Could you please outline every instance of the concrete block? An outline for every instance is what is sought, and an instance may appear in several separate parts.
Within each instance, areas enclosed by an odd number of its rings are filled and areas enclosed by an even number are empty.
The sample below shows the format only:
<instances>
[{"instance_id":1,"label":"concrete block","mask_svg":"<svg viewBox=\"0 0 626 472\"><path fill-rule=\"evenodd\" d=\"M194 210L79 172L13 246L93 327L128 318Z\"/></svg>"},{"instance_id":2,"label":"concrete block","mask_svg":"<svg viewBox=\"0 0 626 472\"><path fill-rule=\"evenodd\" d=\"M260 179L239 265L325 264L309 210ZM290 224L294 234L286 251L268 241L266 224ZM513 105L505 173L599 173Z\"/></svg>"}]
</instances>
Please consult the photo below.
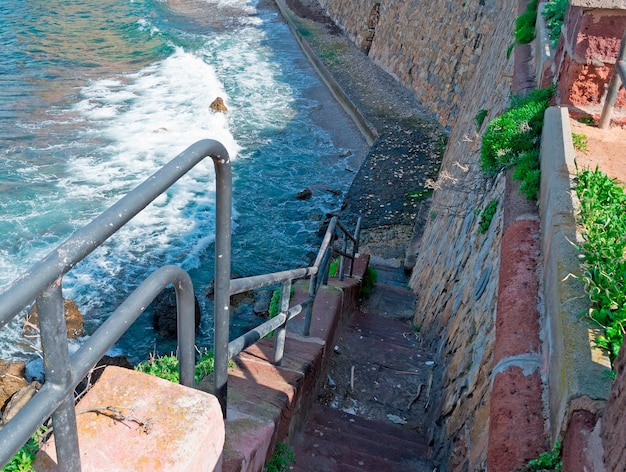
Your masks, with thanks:
<instances>
[{"instance_id":1,"label":"concrete block","mask_svg":"<svg viewBox=\"0 0 626 472\"><path fill-rule=\"evenodd\" d=\"M115 472L130 471L185 471L221 471L221 458L225 435L225 428L219 403L213 395L186 387L152 376L127 369L115 367L107 367L99 380L76 406L82 472L99 471ZM39 471L58 471L53 437L39 453L35 468Z\"/></svg>"}]
</instances>

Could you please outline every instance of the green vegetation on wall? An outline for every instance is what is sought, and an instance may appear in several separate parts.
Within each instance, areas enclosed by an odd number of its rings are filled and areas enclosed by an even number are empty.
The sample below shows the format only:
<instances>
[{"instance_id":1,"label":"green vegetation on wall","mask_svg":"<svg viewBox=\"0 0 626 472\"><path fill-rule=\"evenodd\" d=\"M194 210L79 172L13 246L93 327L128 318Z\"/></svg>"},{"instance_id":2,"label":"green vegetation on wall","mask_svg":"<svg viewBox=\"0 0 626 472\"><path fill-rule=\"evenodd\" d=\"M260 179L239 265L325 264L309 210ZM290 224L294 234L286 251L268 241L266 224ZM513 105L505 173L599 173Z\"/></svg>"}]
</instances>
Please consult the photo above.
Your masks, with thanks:
<instances>
[{"instance_id":1,"label":"green vegetation on wall","mask_svg":"<svg viewBox=\"0 0 626 472\"><path fill-rule=\"evenodd\" d=\"M568 3L568 0L548 0L545 5L542 14L546 21L546 26L548 30L548 34L552 47L556 48L561 31Z\"/></svg>"},{"instance_id":2,"label":"green vegetation on wall","mask_svg":"<svg viewBox=\"0 0 626 472\"><path fill-rule=\"evenodd\" d=\"M551 98L554 92L553 86L542 89L536 89L526 96L522 98L514 96L511 101L511 106L502 114L489 123L482 139L481 156L481 167L484 172L494 175L504 169L517 166L513 178L522 181L521 192L530 199L535 199L538 193L540 176L539 163L539 148L545 110L549 107Z\"/></svg>"},{"instance_id":3,"label":"green vegetation on wall","mask_svg":"<svg viewBox=\"0 0 626 472\"><path fill-rule=\"evenodd\" d=\"M529 44L535 37L535 28L537 16L537 8L538 0L531 0L527 5L526 9L516 20L514 33L515 43L518 44Z\"/></svg>"}]
</instances>

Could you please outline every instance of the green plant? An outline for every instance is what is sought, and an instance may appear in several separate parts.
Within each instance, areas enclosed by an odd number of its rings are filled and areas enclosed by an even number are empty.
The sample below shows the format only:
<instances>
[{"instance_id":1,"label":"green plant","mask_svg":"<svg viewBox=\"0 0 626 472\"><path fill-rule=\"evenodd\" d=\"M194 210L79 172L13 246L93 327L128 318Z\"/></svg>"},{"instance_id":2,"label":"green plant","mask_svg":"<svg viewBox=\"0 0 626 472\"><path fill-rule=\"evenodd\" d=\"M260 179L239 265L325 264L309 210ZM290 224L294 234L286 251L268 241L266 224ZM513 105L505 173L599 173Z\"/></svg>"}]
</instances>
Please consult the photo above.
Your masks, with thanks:
<instances>
[{"instance_id":1,"label":"green plant","mask_svg":"<svg viewBox=\"0 0 626 472\"><path fill-rule=\"evenodd\" d=\"M46 436L48 430L45 426L41 426L28 440L10 460L3 468L1 472L25 472L34 470L32 465L40 448L42 442Z\"/></svg>"},{"instance_id":2,"label":"green plant","mask_svg":"<svg viewBox=\"0 0 626 472\"><path fill-rule=\"evenodd\" d=\"M294 462L295 458L294 453L287 444L281 442L276 444L274 452L270 458L265 464L264 468L264 472L285 472L289 470L289 466Z\"/></svg>"},{"instance_id":3,"label":"green plant","mask_svg":"<svg viewBox=\"0 0 626 472\"><path fill-rule=\"evenodd\" d=\"M438 213L436 210L432 210L429 212L429 216L431 220L433 220L437 217Z\"/></svg>"},{"instance_id":4,"label":"green plant","mask_svg":"<svg viewBox=\"0 0 626 472\"><path fill-rule=\"evenodd\" d=\"M367 267L362 280L360 292L361 296L366 298L370 296L374 286L376 283L378 274L376 270L370 267Z\"/></svg>"},{"instance_id":5,"label":"green plant","mask_svg":"<svg viewBox=\"0 0 626 472\"><path fill-rule=\"evenodd\" d=\"M579 172L576 189L580 202L580 218L583 229L583 241L581 249L583 254L583 280L592 305L587 316L603 327L604 332L595 339L596 345L607 352L612 363L616 358L624 337L624 327L626 323L626 237L626 194L619 184L597 169Z\"/></svg>"},{"instance_id":6,"label":"green plant","mask_svg":"<svg viewBox=\"0 0 626 472\"><path fill-rule=\"evenodd\" d=\"M539 457L528 462L522 470L530 472L562 472L563 470L561 456L561 442L557 441L551 451L541 453Z\"/></svg>"},{"instance_id":7,"label":"green plant","mask_svg":"<svg viewBox=\"0 0 626 472\"><path fill-rule=\"evenodd\" d=\"M149 359L136 365L134 370L158 377L175 383L179 383L179 362L177 357L173 355L157 356L151 355ZM206 350L200 354L194 370L194 378L196 382L200 382L214 371L214 353L210 350ZM229 360L229 366L233 366L232 362Z\"/></svg>"},{"instance_id":8,"label":"green plant","mask_svg":"<svg viewBox=\"0 0 626 472\"><path fill-rule=\"evenodd\" d=\"M531 0L527 5L526 9L516 20L514 33L515 43L518 44L529 44L535 37L535 27L537 15L537 8L538 0Z\"/></svg>"},{"instance_id":9,"label":"green plant","mask_svg":"<svg viewBox=\"0 0 626 472\"><path fill-rule=\"evenodd\" d=\"M497 210L498 204L498 199L492 199L482 212L479 224L479 233L481 234L486 233L489 228Z\"/></svg>"},{"instance_id":10,"label":"green plant","mask_svg":"<svg viewBox=\"0 0 626 472\"><path fill-rule=\"evenodd\" d=\"M482 140L481 155L481 169L490 174L494 174L504 169L518 165L522 167L514 174L514 178L522 181L521 191L529 198L536 198L539 188L540 174L538 158L538 152L545 111L550 104L551 98L554 92L554 87L549 87L542 89L537 89L524 97L514 96L508 109L489 123Z\"/></svg>"},{"instance_id":11,"label":"green plant","mask_svg":"<svg viewBox=\"0 0 626 472\"><path fill-rule=\"evenodd\" d=\"M537 199L539 193L541 173L539 166L539 149L535 148L521 154L518 160L512 176L516 180L521 181L520 192L529 200Z\"/></svg>"},{"instance_id":12,"label":"green plant","mask_svg":"<svg viewBox=\"0 0 626 472\"><path fill-rule=\"evenodd\" d=\"M377 271L371 267L367 267L362 280L361 284L360 295L366 298L370 296L374 286L377 281ZM330 263L329 268L329 277L336 277L338 272L339 262L338 258Z\"/></svg>"},{"instance_id":13,"label":"green plant","mask_svg":"<svg viewBox=\"0 0 626 472\"><path fill-rule=\"evenodd\" d=\"M482 125L488 114L488 110L484 109L482 109L475 115L474 119L477 129L480 129Z\"/></svg>"},{"instance_id":14,"label":"green plant","mask_svg":"<svg viewBox=\"0 0 626 472\"><path fill-rule=\"evenodd\" d=\"M159 356L151 355L149 359L135 366L135 370L144 373L158 377L175 383L179 383L179 376L178 367L179 363L177 357L173 355Z\"/></svg>"},{"instance_id":15,"label":"green plant","mask_svg":"<svg viewBox=\"0 0 626 472\"><path fill-rule=\"evenodd\" d=\"M584 153L585 152L587 151L587 136L583 134L573 133L572 134L572 140L574 148Z\"/></svg>"},{"instance_id":16,"label":"green plant","mask_svg":"<svg viewBox=\"0 0 626 472\"><path fill-rule=\"evenodd\" d=\"M564 18L568 3L568 0L548 0L543 8L542 15L546 21L546 26L548 29L548 34L552 47L556 48L560 35Z\"/></svg>"}]
</instances>

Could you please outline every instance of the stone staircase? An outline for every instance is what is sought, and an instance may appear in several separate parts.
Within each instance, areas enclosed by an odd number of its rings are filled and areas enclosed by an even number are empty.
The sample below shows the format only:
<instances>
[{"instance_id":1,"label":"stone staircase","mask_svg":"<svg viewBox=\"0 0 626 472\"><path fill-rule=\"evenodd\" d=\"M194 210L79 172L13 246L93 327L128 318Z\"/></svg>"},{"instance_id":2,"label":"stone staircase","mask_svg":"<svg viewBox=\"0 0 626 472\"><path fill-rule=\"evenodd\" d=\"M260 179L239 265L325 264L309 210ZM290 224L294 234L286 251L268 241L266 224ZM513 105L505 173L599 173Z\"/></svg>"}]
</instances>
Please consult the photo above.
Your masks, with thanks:
<instances>
[{"instance_id":1,"label":"stone staircase","mask_svg":"<svg viewBox=\"0 0 626 472\"><path fill-rule=\"evenodd\" d=\"M419 332L407 321L413 313L415 295L406 288L407 280L401 265L382 259L372 258L369 265L377 270L378 280L370 297L364 300L340 332L331 355L329 373L318 399L309 412L301 433L291 441L296 460L290 469L296 471L432 471L436 468L430 460L427 436L429 427L425 422L425 413L430 404L433 361L430 354L422 348Z\"/></svg>"}]
</instances>

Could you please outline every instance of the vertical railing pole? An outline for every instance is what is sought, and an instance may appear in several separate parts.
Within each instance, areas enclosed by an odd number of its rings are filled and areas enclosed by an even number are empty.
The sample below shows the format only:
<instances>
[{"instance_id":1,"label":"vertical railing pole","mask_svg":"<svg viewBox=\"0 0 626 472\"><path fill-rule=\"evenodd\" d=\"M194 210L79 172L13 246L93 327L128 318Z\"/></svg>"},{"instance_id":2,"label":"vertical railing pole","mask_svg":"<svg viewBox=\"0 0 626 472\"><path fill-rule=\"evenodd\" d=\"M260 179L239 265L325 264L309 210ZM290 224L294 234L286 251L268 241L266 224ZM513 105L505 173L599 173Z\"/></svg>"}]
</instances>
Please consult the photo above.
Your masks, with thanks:
<instances>
[{"instance_id":1,"label":"vertical railing pole","mask_svg":"<svg viewBox=\"0 0 626 472\"><path fill-rule=\"evenodd\" d=\"M195 298L193 288L193 283L185 271L185 277L180 281L174 285L176 293L177 305L177 333L178 347L179 373L180 384L189 387L194 387L195 349Z\"/></svg>"},{"instance_id":2,"label":"vertical railing pole","mask_svg":"<svg viewBox=\"0 0 626 472\"><path fill-rule=\"evenodd\" d=\"M350 261L349 277L353 277L353 271L354 267L355 257L359 250L359 242L361 226L361 221L362 221L361 217L358 217L357 222L354 233L354 241L352 247L352 257Z\"/></svg>"},{"instance_id":3,"label":"vertical railing pole","mask_svg":"<svg viewBox=\"0 0 626 472\"><path fill-rule=\"evenodd\" d=\"M310 334L311 316L312 318L313 302L307 305L305 312L303 333L304 336L309 336ZM308 297L313 300L316 297L319 273L312 275L309 280L309 284Z\"/></svg>"},{"instance_id":4,"label":"vertical railing pole","mask_svg":"<svg viewBox=\"0 0 626 472\"><path fill-rule=\"evenodd\" d=\"M44 361L46 382L65 390L71 387L72 375L70 368L66 326L60 278L55 283L43 292L37 299L39 322ZM74 401L74 397L70 393L52 415L52 423L54 431L56 449L59 472L80 472L81 468Z\"/></svg>"},{"instance_id":5,"label":"vertical railing pole","mask_svg":"<svg viewBox=\"0 0 626 472\"><path fill-rule=\"evenodd\" d=\"M216 226L215 249L214 306L214 351L215 361L214 384L214 394L219 399L224 419L227 414L227 400L229 321L230 286L231 244L232 180L232 174L228 155L212 157L214 162L216 175Z\"/></svg>"},{"instance_id":6,"label":"vertical railing pole","mask_svg":"<svg viewBox=\"0 0 626 472\"><path fill-rule=\"evenodd\" d=\"M287 321L285 319L285 323L275 330L274 357L274 364L278 366L281 365L283 357L286 335L286 325ZM280 305L280 313L286 315L289 309L291 285L291 280L288 280L282 283Z\"/></svg>"}]
</instances>

